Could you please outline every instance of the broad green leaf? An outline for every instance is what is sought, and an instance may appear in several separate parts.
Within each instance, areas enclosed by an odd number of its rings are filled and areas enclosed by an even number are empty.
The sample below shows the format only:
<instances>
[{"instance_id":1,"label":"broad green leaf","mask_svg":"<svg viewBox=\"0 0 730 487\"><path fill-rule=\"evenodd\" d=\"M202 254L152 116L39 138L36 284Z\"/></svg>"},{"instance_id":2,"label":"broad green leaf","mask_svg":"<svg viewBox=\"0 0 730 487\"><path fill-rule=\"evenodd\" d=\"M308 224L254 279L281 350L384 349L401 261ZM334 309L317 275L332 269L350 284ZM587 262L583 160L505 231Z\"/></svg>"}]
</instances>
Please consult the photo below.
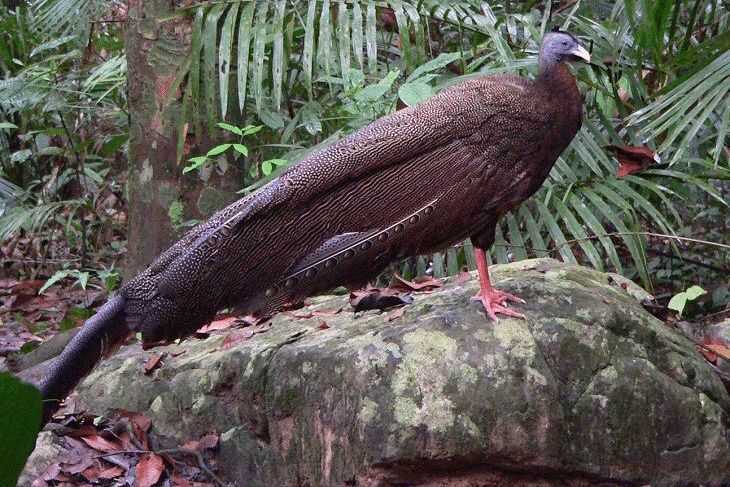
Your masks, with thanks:
<instances>
[{"instance_id":1,"label":"broad green leaf","mask_svg":"<svg viewBox=\"0 0 730 487\"><path fill-rule=\"evenodd\" d=\"M505 220L506 219L509 231L509 237L510 247L515 257L516 261L527 259L527 254L524 242L521 235L517 221L513 213L511 212L506 214Z\"/></svg>"},{"instance_id":2,"label":"broad green leaf","mask_svg":"<svg viewBox=\"0 0 730 487\"><path fill-rule=\"evenodd\" d=\"M375 101L383 97L383 96L392 86L394 82L400 74L399 70L389 71L388 75L387 75L376 84L367 86L355 96L355 100L368 101Z\"/></svg>"},{"instance_id":3,"label":"broad green leaf","mask_svg":"<svg viewBox=\"0 0 730 487\"><path fill-rule=\"evenodd\" d=\"M366 49L368 61L368 68L371 73L376 73L378 61L377 58L377 30L376 25L377 21L376 16L376 8L374 2L368 2L366 10L366 26L365 31L366 45Z\"/></svg>"},{"instance_id":4,"label":"broad green leaf","mask_svg":"<svg viewBox=\"0 0 730 487\"><path fill-rule=\"evenodd\" d=\"M309 101L314 99L312 83L313 79L312 73L313 67L313 58L315 49L314 44L314 34L315 30L314 25L316 13L317 0L309 0L305 28L305 34L302 55L302 68Z\"/></svg>"},{"instance_id":5,"label":"broad green leaf","mask_svg":"<svg viewBox=\"0 0 730 487\"><path fill-rule=\"evenodd\" d=\"M0 485L14 486L30 454L33 450L40 425L42 412L41 395L36 388L18 379L11 374L3 372L0 375L0 435L1 440L0 445Z\"/></svg>"},{"instance_id":6,"label":"broad green leaf","mask_svg":"<svg viewBox=\"0 0 730 487\"><path fill-rule=\"evenodd\" d=\"M562 231L553 216L543 202L538 199L535 200L535 205L558 251L565 262L570 263L577 263Z\"/></svg>"},{"instance_id":7,"label":"broad green leaf","mask_svg":"<svg viewBox=\"0 0 730 487\"><path fill-rule=\"evenodd\" d=\"M247 147L241 144L233 144L232 146L236 152L240 153L244 156L248 156L249 152Z\"/></svg>"},{"instance_id":8,"label":"broad green leaf","mask_svg":"<svg viewBox=\"0 0 730 487\"><path fill-rule=\"evenodd\" d=\"M237 135L242 136L243 132L240 128L230 124L222 122L218 122L217 126L222 129L228 131Z\"/></svg>"},{"instance_id":9,"label":"broad green leaf","mask_svg":"<svg viewBox=\"0 0 730 487\"><path fill-rule=\"evenodd\" d=\"M67 269L63 269L65 270L60 270L53 274L40 289L38 292L39 295L42 294L49 288L60 281L68 277L74 271Z\"/></svg>"},{"instance_id":10,"label":"broad green leaf","mask_svg":"<svg viewBox=\"0 0 730 487\"><path fill-rule=\"evenodd\" d=\"M274 37L273 42L271 63L272 77L272 85L274 109L278 111L280 109L282 96L282 87L284 72L284 19L286 4L286 0L278 0L275 5L273 27L273 31Z\"/></svg>"},{"instance_id":11,"label":"broad green leaf","mask_svg":"<svg viewBox=\"0 0 730 487\"><path fill-rule=\"evenodd\" d=\"M337 41L339 54L340 68L341 75L347 86L349 83L349 74L351 62L350 49L350 16L347 8L347 4L344 0L340 0L338 4L338 12L337 19L338 23L337 34Z\"/></svg>"},{"instance_id":12,"label":"broad green leaf","mask_svg":"<svg viewBox=\"0 0 730 487\"><path fill-rule=\"evenodd\" d=\"M356 59L360 69L364 70L363 34L363 16L360 2L353 2L352 21L352 48Z\"/></svg>"},{"instance_id":13,"label":"broad green leaf","mask_svg":"<svg viewBox=\"0 0 730 487\"><path fill-rule=\"evenodd\" d=\"M213 5L205 19L202 36L203 52L203 79L204 99L208 132L212 133L215 125L215 121L218 117L218 101L216 98L218 94L216 87L218 75L216 63L218 31L218 22L228 4L223 3Z\"/></svg>"},{"instance_id":14,"label":"broad green leaf","mask_svg":"<svg viewBox=\"0 0 730 487\"><path fill-rule=\"evenodd\" d=\"M406 81L411 82L416 81L424 75L431 72L440 70L446 67L447 65L460 59L461 55L460 53L442 53L435 58L421 65L413 71Z\"/></svg>"},{"instance_id":15,"label":"broad green leaf","mask_svg":"<svg viewBox=\"0 0 730 487\"><path fill-rule=\"evenodd\" d=\"M415 64L414 61L411 48L409 22L404 12L402 2L399 0L391 0L391 6L393 10L397 24L400 43L401 43L403 56L409 69L413 69Z\"/></svg>"},{"instance_id":16,"label":"broad green leaf","mask_svg":"<svg viewBox=\"0 0 730 487\"><path fill-rule=\"evenodd\" d=\"M408 106L413 106L425 100L433 94L430 85L416 81L406 83L401 86L398 91L399 98Z\"/></svg>"},{"instance_id":17,"label":"broad green leaf","mask_svg":"<svg viewBox=\"0 0 730 487\"><path fill-rule=\"evenodd\" d=\"M10 122L0 122L0 129L16 129L19 127L18 126Z\"/></svg>"},{"instance_id":18,"label":"broad green leaf","mask_svg":"<svg viewBox=\"0 0 730 487\"><path fill-rule=\"evenodd\" d=\"M209 150L206 154L207 157L218 155L224 152L229 149L232 145L231 143L224 143L226 144L221 144L214 147Z\"/></svg>"},{"instance_id":19,"label":"broad green leaf","mask_svg":"<svg viewBox=\"0 0 730 487\"><path fill-rule=\"evenodd\" d=\"M687 294L684 292L680 292L671 298L667 306L668 308L676 311L681 314L683 312L687 302Z\"/></svg>"},{"instance_id":20,"label":"broad green leaf","mask_svg":"<svg viewBox=\"0 0 730 487\"><path fill-rule=\"evenodd\" d=\"M222 119L225 119L228 106L228 96L229 78L231 66L231 53L233 42L233 33L234 27L238 14L240 3L233 3L225 18L221 32L219 47L218 68L219 88L221 112Z\"/></svg>"},{"instance_id":21,"label":"broad green leaf","mask_svg":"<svg viewBox=\"0 0 730 487\"><path fill-rule=\"evenodd\" d=\"M253 33L252 22L256 2L250 2L244 9L240 17L238 28L237 43L238 47L237 54L237 93L239 110L242 115L244 111L247 91L248 72L250 45L251 38Z\"/></svg>"},{"instance_id":22,"label":"broad green leaf","mask_svg":"<svg viewBox=\"0 0 730 487\"><path fill-rule=\"evenodd\" d=\"M707 293L708 292L701 287L696 285L693 285L686 290L685 293L687 297L687 300L691 301L697 299L698 297Z\"/></svg>"},{"instance_id":23,"label":"broad green leaf","mask_svg":"<svg viewBox=\"0 0 730 487\"><path fill-rule=\"evenodd\" d=\"M253 126L255 125L247 125L247 126L243 128L243 135L245 136L252 135L260 131L263 127L264 126L259 125Z\"/></svg>"},{"instance_id":24,"label":"broad green leaf","mask_svg":"<svg viewBox=\"0 0 730 487\"><path fill-rule=\"evenodd\" d=\"M269 2L260 2L257 12L257 19L254 36L254 43L253 58L255 63L254 70L254 89L256 105L256 111L261 113L264 100L264 89L263 85L265 70L264 64L265 58L265 51L267 18Z\"/></svg>"}]
</instances>

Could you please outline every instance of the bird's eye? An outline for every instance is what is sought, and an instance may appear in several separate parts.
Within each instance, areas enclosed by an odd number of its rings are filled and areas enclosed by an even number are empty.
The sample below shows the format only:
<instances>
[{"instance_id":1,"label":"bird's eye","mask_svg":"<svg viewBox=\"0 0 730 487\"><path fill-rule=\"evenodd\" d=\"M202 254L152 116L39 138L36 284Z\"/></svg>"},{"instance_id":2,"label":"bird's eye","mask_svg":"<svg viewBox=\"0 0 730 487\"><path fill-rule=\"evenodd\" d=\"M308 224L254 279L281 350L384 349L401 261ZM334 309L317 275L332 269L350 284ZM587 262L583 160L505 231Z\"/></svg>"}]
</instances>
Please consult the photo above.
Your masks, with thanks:
<instances>
[{"instance_id":1,"label":"bird's eye","mask_svg":"<svg viewBox=\"0 0 730 487\"><path fill-rule=\"evenodd\" d=\"M567 47L568 46L568 42L566 41L562 41L562 45Z\"/></svg>"}]
</instances>

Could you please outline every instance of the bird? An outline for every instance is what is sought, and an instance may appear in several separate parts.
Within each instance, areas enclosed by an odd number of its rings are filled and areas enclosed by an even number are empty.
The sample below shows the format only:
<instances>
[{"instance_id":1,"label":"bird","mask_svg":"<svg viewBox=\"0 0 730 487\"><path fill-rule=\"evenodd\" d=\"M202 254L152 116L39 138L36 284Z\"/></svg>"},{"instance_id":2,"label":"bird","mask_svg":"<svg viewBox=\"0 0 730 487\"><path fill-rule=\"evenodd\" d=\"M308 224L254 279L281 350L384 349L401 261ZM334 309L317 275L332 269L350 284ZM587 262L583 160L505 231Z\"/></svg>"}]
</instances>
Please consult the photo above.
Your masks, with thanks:
<instances>
[{"instance_id":1,"label":"bird","mask_svg":"<svg viewBox=\"0 0 730 487\"><path fill-rule=\"evenodd\" d=\"M44 401L44 425L70 391L100 360L121 345L131 334L140 332L145 347L188 336L226 307L263 319L305 298L341 286L358 287L368 282L391 263L409 256L432 253L471 237L481 286L475 297L494 321L498 314L521 319L525 317L506 303L525 301L491 286L485 252L492 246L499 217L534 194L543 183L555 162L580 128L583 98L567 63L578 60L590 62L590 54L571 33L555 29L544 35L539 52L539 73L534 79L507 74L478 76L451 87L414 106L391 113L299 161L253 193L233 203L187 233L121 289L88 320L38 383Z\"/></svg>"}]
</instances>

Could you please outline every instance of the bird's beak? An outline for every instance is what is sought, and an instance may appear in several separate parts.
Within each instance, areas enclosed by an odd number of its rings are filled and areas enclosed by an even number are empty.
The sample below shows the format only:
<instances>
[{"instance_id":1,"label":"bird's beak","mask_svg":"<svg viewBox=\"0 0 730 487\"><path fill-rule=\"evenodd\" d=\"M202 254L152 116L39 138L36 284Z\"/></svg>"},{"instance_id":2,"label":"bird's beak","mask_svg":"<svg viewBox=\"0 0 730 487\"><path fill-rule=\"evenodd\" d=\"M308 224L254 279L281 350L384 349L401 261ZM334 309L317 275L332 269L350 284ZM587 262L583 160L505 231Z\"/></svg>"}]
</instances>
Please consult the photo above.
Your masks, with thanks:
<instances>
[{"instance_id":1,"label":"bird's beak","mask_svg":"<svg viewBox=\"0 0 730 487\"><path fill-rule=\"evenodd\" d=\"M576 57L577 58L581 59L587 63L590 63L590 54L586 49L579 45L574 49L574 50L570 52L571 55Z\"/></svg>"},{"instance_id":2,"label":"bird's beak","mask_svg":"<svg viewBox=\"0 0 730 487\"><path fill-rule=\"evenodd\" d=\"M661 158L660 157L656 152L653 157L653 159L657 164L661 164L662 162Z\"/></svg>"}]
</instances>

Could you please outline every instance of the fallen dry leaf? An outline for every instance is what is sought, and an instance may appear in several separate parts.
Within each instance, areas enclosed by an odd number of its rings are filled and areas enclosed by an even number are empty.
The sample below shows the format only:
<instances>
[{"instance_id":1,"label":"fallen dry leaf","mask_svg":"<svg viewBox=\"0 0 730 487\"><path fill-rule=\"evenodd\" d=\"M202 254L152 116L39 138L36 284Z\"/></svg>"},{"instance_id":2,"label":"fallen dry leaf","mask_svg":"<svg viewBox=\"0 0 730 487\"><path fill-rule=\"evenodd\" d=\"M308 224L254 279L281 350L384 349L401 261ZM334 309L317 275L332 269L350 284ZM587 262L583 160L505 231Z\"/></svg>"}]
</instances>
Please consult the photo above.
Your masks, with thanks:
<instances>
[{"instance_id":1,"label":"fallen dry leaf","mask_svg":"<svg viewBox=\"0 0 730 487\"><path fill-rule=\"evenodd\" d=\"M150 374L161 365L162 354L151 354L149 358L146 361L143 367L145 376Z\"/></svg>"},{"instance_id":2,"label":"fallen dry leaf","mask_svg":"<svg viewBox=\"0 0 730 487\"><path fill-rule=\"evenodd\" d=\"M124 471L121 467L113 466L114 467L107 468L99 472L99 478L106 479L112 479L117 477L121 475Z\"/></svg>"},{"instance_id":3,"label":"fallen dry leaf","mask_svg":"<svg viewBox=\"0 0 730 487\"><path fill-rule=\"evenodd\" d=\"M317 327L317 329L325 330L330 328L330 326L324 321L322 321Z\"/></svg>"},{"instance_id":4,"label":"fallen dry leaf","mask_svg":"<svg viewBox=\"0 0 730 487\"><path fill-rule=\"evenodd\" d=\"M722 344L706 344L705 347L706 348L717 356L721 357L725 360L730 360L730 348Z\"/></svg>"},{"instance_id":5,"label":"fallen dry leaf","mask_svg":"<svg viewBox=\"0 0 730 487\"><path fill-rule=\"evenodd\" d=\"M219 441L219 437L214 434L210 434L201 438L198 443L198 448L197 446L198 451L203 452L206 450L214 450L218 447Z\"/></svg>"},{"instance_id":6,"label":"fallen dry leaf","mask_svg":"<svg viewBox=\"0 0 730 487\"><path fill-rule=\"evenodd\" d=\"M616 175L620 177L639 172L653 164L659 163L660 159L654 151L645 146L638 147L636 146L616 146L610 145L605 148L612 152L619 161L619 166Z\"/></svg>"},{"instance_id":7,"label":"fallen dry leaf","mask_svg":"<svg viewBox=\"0 0 730 487\"><path fill-rule=\"evenodd\" d=\"M392 288L401 289L408 291L414 291L423 292L432 291L444 285L441 280L429 276L425 276L417 281L409 281L396 274L395 275L397 282Z\"/></svg>"},{"instance_id":8,"label":"fallen dry leaf","mask_svg":"<svg viewBox=\"0 0 730 487\"><path fill-rule=\"evenodd\" d=\"M151 487L156 484L164 470L164 463L161 457L153 453L149 452L142 455L136 468L136 477L137 477L135 485L139 487Z\"/></svg>"},{"instance_id":9,"label":"fallen dry leaf","mask_svg":"<svg viewBox=\"0 0 730 487\"><path fill-rule=\"evenodd\" d=\"M81 436L81 440L91 447L99 451L106 452L112 452L120 450L121 446L116 442L106 439L98 435Z\"/></svg>"},{"instance_id":10,"label":"fallen dry leaf","mask_svg":"<svg viewBox=\"0 0 730 487\"><path fill-rule=\"evenodd\" d=\"M198 330L199 333L208 333L213 331L217 331L229 329L237 320L237 318L232 316L226 318L214 321L203 327Z\"/></svg>"},{"instance_id":11,"label":"fallen dry leaf","mask_svg":"<svg viewBox=\"0 0 730 487\"><path fill-rule=\"evenodd\" d=\"M246 329L232 331L227 335L217 349L218 350L224 350L233 347L238 343L249 339L255 335L261 333L268 332L270 325L268 324L257 326L244 328Z\"/></svg>"},{"instance_id":12,"label":"fallen dry leaf","mask_svg":"<svg viewBox=\"0 0 730 487\"><path fill-rule=\"evenodd\" d=\"M385 322L391 322L403 316L405 312L405 307L402 307L397 309L390 314L385 318Z\"/></svg>"},{"instance_id":13,"label":"fallen dry leaf","mask_svg":"<svg viewBox=\"0 0 730 487\"><path fill-rule=\"evenodd\" d=\"M706 360L711 363L714 364L716 363L718 357L716 353L701 346L698 346L697 348L699 352L703 355Z\"/></svg>"},{"instance_id":14,"label":"fallen dry leaf","mask_svg":"<svg viewBox=\"0 0 730 487\"><path fill-rule=\"evenodd\" d=\"M473 278L472 277L471 273L465 270L462 270L454 280L455 283L461 283L469 281Z\"/></svg>"}]
</instances>

